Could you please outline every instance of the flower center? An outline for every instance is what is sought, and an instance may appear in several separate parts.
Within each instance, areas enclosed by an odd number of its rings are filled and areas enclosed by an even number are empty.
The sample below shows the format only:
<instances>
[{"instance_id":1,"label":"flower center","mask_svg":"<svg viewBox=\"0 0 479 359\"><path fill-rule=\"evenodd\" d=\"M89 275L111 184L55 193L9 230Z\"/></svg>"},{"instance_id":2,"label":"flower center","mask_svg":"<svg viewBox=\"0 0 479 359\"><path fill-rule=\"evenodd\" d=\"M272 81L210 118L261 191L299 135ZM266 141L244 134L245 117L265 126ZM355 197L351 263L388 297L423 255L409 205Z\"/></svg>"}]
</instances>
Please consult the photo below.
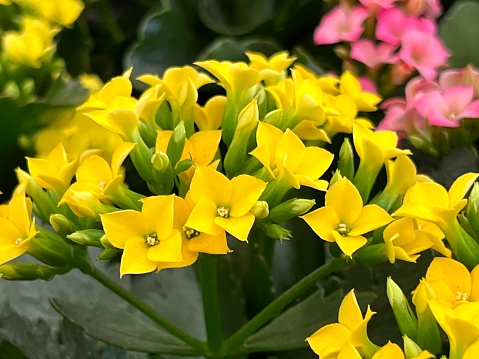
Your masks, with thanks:
<instances>
[{"instance_id":1,"label":"flower center","mask_svg":"<svg viewBox=\"0 0 479 359\"><path fill-rule=\"evenodd\" d=\"M146 236L146 238L145 243L151 246L157 245L159 242L158 236L157 236L156 232L153 232Z\"/></svg>"},{"instance_id":2,"label":"flower center","mask_svg":"<svg viewBox=\"0 0 479 359\"><path fill-rule=\"evenodd\" d=\"M456 300L461 301L466 301L468 300L468 296L466 292L460 292L458 291L456 295Z\"/></svg>"},{"instance_id":3,"label":"flower center","mask_svg":"<svg viewBox=\"0 0 479 359\"><path fill-rule=\"evenodd\" d=\"M23 239L21 238L17 238L15 242L15 245L18 245L23 242Z\"/></svg>"},{"instance_id":4,"label":"flower center","mask_svg":"<svg viewBox=\"0 0 479 359\"><path fill-rule=\"evenodd\" d=\"M98 183L98 187L103 190L104 190L107 184L106 181L103 180Z\"/></svg>"},{"instance_id":5,"label":"flower center","mask_svg":"<svg viewBox=\"0 0 479 359\"><path fill-rule=\"evenodd\" d=\"M216 213L217 211L217 216L228 219L230 215L230 209L226 207L222 206L221 206L217 208Z\"/></svg>"},{"instance_id":6,"label":"flower center","mask_svg":"<svg viewBox=\"0 0 479 359\"><path fill-rule=\"evenodd\" d=\"M182 229L187 239L191 239L199 236L200 234L200 232L196 230L186 226L183 226Z\"/></svg>"},{"instance_id":7,"label":"flower center","mask_svg":"<svg viewBox=\"0 0 479 359\"><path fill-rule=\"evenodd\" d=\"M340 223L337 230L341 236L346 237L348 235L349 231L349 230L346 225L347 224L341 223Z\"/></svg>"}]
</instances>

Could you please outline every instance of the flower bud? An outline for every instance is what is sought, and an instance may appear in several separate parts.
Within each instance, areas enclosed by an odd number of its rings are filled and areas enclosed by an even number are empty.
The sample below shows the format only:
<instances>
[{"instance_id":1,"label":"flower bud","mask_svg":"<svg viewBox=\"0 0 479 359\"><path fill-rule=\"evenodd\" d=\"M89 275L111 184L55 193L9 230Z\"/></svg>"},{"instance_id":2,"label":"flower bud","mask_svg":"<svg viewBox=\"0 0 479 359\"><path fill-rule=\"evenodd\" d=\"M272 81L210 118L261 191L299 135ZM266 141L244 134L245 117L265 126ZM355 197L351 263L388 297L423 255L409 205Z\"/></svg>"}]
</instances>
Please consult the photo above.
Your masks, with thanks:
<instances>
[{"instance_id":1,"label":"flower bud","mask_svg":"<svg viewBox=\"0 0 479 359\"><path fill-rule=\"evenodd\" d=\"M100 237L100 242L104 248L115 248L109 241L106 235L104 235Z\"/></svg>"},{"instance_id":2,"label":"flower bud","mask_svg":"<svg viewBox=\"0 0 479 359\"><path fill-rule=\"evenodd\" d=\"M121 251L115 248L106 248L99 254L98 259L101 260L109 260L113 258Z\"/></svg>"},{"instance_id":3,"label":"flower bud","mask_svg":"<svg viewBox=\"0 0 479 359\"><path fill-rule=\"evenodd\" d=\"M41 279L46 281L50 280L57 274L64 273L65 270L59 271L54 268L47 267L32 263L8 263L0 266L0 278L8 280L34 280Z\"/></svg>"},{"instance_id":4,"label":"flower bud","mask_svg":"<svg viewBox=\"0 0 479 359\"><path fill-rule=\"evenodd\" d=\"M238 117L238 120L233 139L224 159L224 167L228 176L231 177L235 176L240 173L241 173L242 169L246 162L248 154L248 143L249 138L255 129L259 121L259 112L256 99L254 99L241 111Z\"/></svg>"},{"instance_id":5,"label":"flower bud","mask_svg":"<svg viewBox=\"0 0 479 359\"><path fill-rule=\"evenodd\" d=\"M173 167L176 165L181 158L184 149L186 138L186 131L184 123L180 122L175 128L169 141L167 146L166 153L168 158L171 162ZM157 169L160 171L162 169Z\"/></svg>"},{"instance_id":6,"label":"flower bud","mask_svg":"<svg viewBox=\"0 0 479 359\"><path fill-rule=\"evenodd\" d=\"M415 358L420 357L420 355L423 351L415 342L406 335L403 335L404 349L405 354L406 358Z\"/></svg>"},{"instance_id":7,"label":"flower bud","mask_svg":"<svg viewBox=\"0 0 479 359\"><path fill-rule=\"evenodd\" d=\"M54 214L50 215L50 223L54 230L58 233L63 236L66 236L71 233L79 229L73 222L63 215L61 214Z\"/></svg>"},{"instance_id":8,"label":"flower bud","mask_svg":"<svg viewBox=\"0 0 479 359\"><path fill-rule=\"evenodd\" d=\"M405 335L411 338L416 338L417 334L417 319L407 299L399 286L389 277L387 279L387 294L389 302L393 310L393 312L401 334Z\"/></svg>"},{"instance_id":9,"label":"flower bud","mask_svg":"<svg viewBox=\"0 0 479 359\"><path fill-rule=\"evenodd\" d=\"M288 240L292 238L291 233L292 232L288 230L277 224L273 223L267 223L262 227L265 234L270 238L282 241L284 240Z\"/></svg>"},{"instance_id":10,"label":"flower bud","mask_svg":"<svg viewBox=\"0 0 479 359\"><path fill-rule=\"evenodd\" d=\"M104 235L104 231L100 230L92 229L83 230L77 231L68 235L66 237L76 243L83 245L104 248L103 243L102 245L101 239Z\"/></svg>"},{"instance_id":11,"label":"flower bud","mask_svg":"<svg viewBox=\"0 0 479 359\"><path fill-rule=\"evenodd\" d=\"M370 267L375 266L379 264L384 263L388 260L387 253L387 247L385 243L372 244L374 245L369 244L361 248L353 254L353 258L354 262L365 266Z\"/></svg>"},{"instance_id":12,"label":"flower bud","mask_svg":"<svg viewBox=\"0 0 479 359\"><path fill-rule=\"evenodd\" d=\"M54 233L47 230L42 230L30 241L27 253L46 264L55 267L60 267L69 266L73 260L71 252L71 247L64 241L60 238L57 239L52 236L59 236Z\"/></svg>"},{"instance_id":13,"label":"flower bud","mask_svg":"<svg viewBox=\"0 0 479 359\"><path fill-rule=\"evenodd\" d=\"M184 159L186 160L179 161L176 165L174 170L174 174L177 175L182 172L184 172L188 170L194 163L191 159Z\"/></svg>"},{"instance_id":14,"label":"flower bud","mask_svg":"<svg viewBox=\"0 0 479 359\"><path fill-rule=\"evenodd\" d=\"M258 219L262 219L267 217L269 213L269 207L267 202L265 201L257 201L253 207L251 208L250 212L254 214L254 216Z\"/></svg>"},{"instance_id":15,"label":"flower bud","mask_svg":"<svg viewBox=\"0 0 479 359\"><path fill-rule=\"evenodd\" d=\"M354 151L349 138L345 137L342 145L340 149L338 163L338 169L341 175L342 176L348 178L351 182L354 177Z\"/></svg>"},{"instance_id":16,"label":"flower bud","mask_svg":"<svg viewBox=\"0 0 479 359\"><path fill-rule=\"evenodd\" d=\"M475 233L477 238L479 235L479 183L475 182L473 186L471 192L469 196L467 205L466 207L465 216L469 225L470 229Z\"/></svg>"},{"instance_id":17,"label":"flower bud","mask_svg":"<svg viewBox=\"0 0 479 359\"><path fill-rule=\"evenodd\" d=\"M151 158L151 162L153 166L156 170L160 172L164 170L169 167L170 161L168 156L165 152L161 151L155 151L155 152Z\"/></svg>"},{"instance_id":18,"label":"flower bud","mask_svg":"<svg viewBox=\"0 0 479 359\"><path fill-rule=\"evenodd\" d=\"M293 198L282 203L274 207L270 212L268 219L273 222L280 223L286 221L303 214L309 211L315 204L315 200L297 198Z\"/></svg>"}]
</instances>

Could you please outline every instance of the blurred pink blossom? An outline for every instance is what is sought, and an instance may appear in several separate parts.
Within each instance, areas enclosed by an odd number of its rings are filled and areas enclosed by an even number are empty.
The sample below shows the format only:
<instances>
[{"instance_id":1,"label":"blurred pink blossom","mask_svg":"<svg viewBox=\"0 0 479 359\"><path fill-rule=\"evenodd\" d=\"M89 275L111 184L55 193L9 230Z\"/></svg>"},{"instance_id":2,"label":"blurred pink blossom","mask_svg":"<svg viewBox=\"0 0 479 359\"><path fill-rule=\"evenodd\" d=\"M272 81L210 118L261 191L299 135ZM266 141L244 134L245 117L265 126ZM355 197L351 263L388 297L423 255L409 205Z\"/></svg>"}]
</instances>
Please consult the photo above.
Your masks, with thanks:
<instances>
[{"instance_id":1,"label":"blurred pink blossom","mask_svg":"<svg viewBox=\"0 0 479 359\"><path fill-rule=\"evenodd\" d=\"M371 93L376 95L380 94L378 92L378 89L375 83L371 79L366 76L363 76L359 77L359 80L362 91Z\"/></svg>"},{"instance_id":2,"label":"blurred pink blossom","mask_svg":"<svg viewBox=\"0 0 479 359\"><path fill-rule=\"evenodd\" d=\"M350 57L364 64L370 68L373 68L380 64L389 63L393 63L397 62L398 58L394 53L396 46L383 42L376 44L371 40L365 39L361 39L351 44L351 48Z\"/></svg>"},{"instance_id":3,"label":"blurred pink blossom","mask_svg":"<svg viewBox=\"0 0 479 359\"><path fill-rule=\"evenodd\" d=\"M368 9L370 13L373 13L380 9L387 9L393 7L393 2L394 4L395 0L359 0L364 7Z\"/></svg>"},{"instance_id":4,"label":"blurred pink blossom","mask_svg":"<svg viewBox=\"0 0 479 359\"><path fill-rule=\"evenodd\" d=\"M322 44L331 44L343 41L353 42L359 39L364 29L363 24L364 20L369 16L368 10L362 6L356 6L352 8L344 6L337 6L322 17L319 25L314 32L314 42L319 45Z\"/></svg>"},{"instance_id":5,"label":"blurred pink blossom","mask_svg":"<svg viewBox=\"0 0 479 359\"><path fill-rule=\"evenodd\" d=\"M395 8L385 9L379 12L377 16L377 22L375 34L377 39L383 41L392 45L399 46L401 42L402 35L409 25L409 17L402 11L398 8L393 7Z\"/></svg>"},{"instance_id":6,"label":"blurred pink blossom","mask_svg":"<svg viewBox=\"0 0 479 359\"><path fill-rule=\"evenodd\" d=\"M472 66L473 65L469 65L464 68L460 69L448 69L441 72L439 79L439 84L442 89L446 89L452 86L459 85L472 86L474 90L474 98L479 98L479 71Z\"/></svg>"}]
</instances>

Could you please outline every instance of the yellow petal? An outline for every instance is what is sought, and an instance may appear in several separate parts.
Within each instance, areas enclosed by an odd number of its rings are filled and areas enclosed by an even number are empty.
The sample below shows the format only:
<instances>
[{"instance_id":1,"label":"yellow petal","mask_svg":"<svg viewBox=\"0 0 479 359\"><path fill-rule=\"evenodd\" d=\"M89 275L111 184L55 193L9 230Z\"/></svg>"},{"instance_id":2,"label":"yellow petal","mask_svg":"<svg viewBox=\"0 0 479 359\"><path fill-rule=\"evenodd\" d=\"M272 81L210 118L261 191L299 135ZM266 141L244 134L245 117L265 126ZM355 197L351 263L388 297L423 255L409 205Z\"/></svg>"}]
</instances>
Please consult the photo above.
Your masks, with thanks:
<instances>
[{"instance_id":1,"label":"yellow petal","mask_svg":"<svg viewBox=\"0 0 479 359\"><path fill-rule=\"evenodd\" d=\"M358 217L361 213L363 202L359 193L355 186L346 178L342 178L331 187L326 194L325 199L325 205L333 208L338 216L340 222L350 226Z\"/></svg>"},{"instance_id":2,"label":"yellow petal","mask_svg":"<svg viewBox=\"0 0 479 359\"><path fill-rule=\"evenodd\" d=\"M191 136L189 139L192 145L193 151L193 159L194 163L200 166L208 166L213 160L218 149L218 146L221 140L221 131L199 131Z\"/></svg>"},{"instance_id":3,"label":"yellow petal","mask_svg":"<svg viewBox=\"0 0 479 359\"><path fill-rule=\"evenodd\" d=\"M141 238L144 242L145 240L144 236L150 233L151 228L147 222L146 219L142 213L132 210L125 210L116 212L108 213L101 215L101 219L105 233L110 243L117 248L124 248L126 241L130 238Z\"/></svg>"},{"instance_id":4,"label":"yellow petal","mask_svg":"<svg viewBox=\"0 0 479 359\"><path fill-rule=\"evenodd\" d=\"M363 317L360 309L355 295L354 290L351 290L344 298L339 309L338 319L341 324L345 326L351 330L363 320Z\"/></svg>"},{"instance_id":5,"label":"yellow petal","mask_svg":"<svg viewBox=\"0 0 479 359\"><path fill-rule=\"evenodd\" d=\"M124 251L122 255L120 267L120 277L126 274L142 274L147 273L153 271L157 268L157 264L147 258L147 254L151 246L145 243L145 239L141 238L131 238L126 241Z\"/></svg>"},{"instance_id":6,"label":"yellow petal","mask_svg":"<svg viewBox=\"0 0 479 359\"><path fill-rule=\"evenodd\" d=\"M479 302L479 266L478 264L471 272L471 286L470 301Z\"/></svg>"},{"instance_id":7,"label":"yellow petal","mask_svg":"<svg viewBox=\"0 0 479 359\"><path fill-rule=\"evenodd\" d=\"M28 248L27 246L22 246L20 247L15 244L0 244L0 265L10 261L11 260L20 256L26 252Z\"/></svg>"},{"instance_id":8,"label":"yellow petal","mask_svg":"<svg viewBox=\"0 0 479 359\"><path fill-rule=\"evenodd\" d=\"M295 173L297 168L301 163L305 155L305 147L303 143L290 129L286 129L285 133L281 138L278 144L275 156L275 161L278 168L282 169L283 167L288 169L293 173Z\"/></svg>"},{"instance_id":9,"label":"yellow petal","mask_svg":"<svg viewBox=\"0 0 479 359\"><path fill-rule=\"evenodd\" d=\"M204 200L200 200L192 210L190 215L185 225L198 231L209 234L215 236L219 235L223 231L215 222L216 217L217 213L217 205L207 199L202 199Z\"/></svg>"},{"instance_id":10,"label":"yellow petal","mask_svg":"<svg viewBox=\"0 0 479 359\"><path fill-rule=\"evenodd\" d=\"M372 359L404 359L405 357L403 352L398 345L394 343L388 342L387 344L382 347L373 355Z\"/></svg>"},{"instance_id":11,"label":"yellow petal","mask_svg":"<svg viewBox=\"0 0 479 359\"><path fill-rule=\"evenodd\" d=\"M178 230L173 230L170 236L160 239L158 244L149 247L147 254L147 258L151 261L156 262L183 262L182 249L182 236Z\"/></svg>"},{"instance_id":12,"label":"yellow petal","mask_svg":"<svg viewBox=\"0 0 479 359\"><path fill-rule=\"evenodd\" d=\"M247 241L248 235L253 225L255 220L255 216L249 212L244 215L240 217L231 217L227 218L217 217L215 219L215 223L229 233L238 239L242 241Z\"/></svg>"},{"instance_id":13,"label":"yellow petal","mask_svg":"<svg viewBox=\"0 0 479 359\"><path fill-rule=\"evenodd\" d=\"M360 354L352 344L349 341L343 346L338 354L337 359L362 359L362 357Z\"/></svg>"},{"instance_id":14,"label":"yellow petal","mask_svg":"<svg viewBox=\"0 0 479 359\"><path fill-rule=\"evenodd\" d=\"M204 233L200 233L200 235L189 240L188 244L188 248L190 251L206 253L213 254L226 254L232 251L228 247L226 236L226 234L223 230L220 234L215 236Z\"/></svg>"},{"instance_id":15,"label":"yellow petal","mask_svg":"<svg viewBox=\"0 0 479 359\"><path fill-rule=\"evenodd\" d=\"M207 167L200 166L196 170L191 183L189 192L193 201L197 203L203 198L207 199L218 206L229 206L232 189L232 184L223 174Z\"/></svg>"},{"instance_id":16,"label":"yellow petal","mask_svg":"<svg viewBox=\"0 0 479 359\"><path fill-rule=\"evenodd\" d=\"M457 178L451 186L449 190L449 200L450 208L454 207L461 201L475 181L478 178L479 174L475 173L467 173Z\"/></svg>"},{"instance_id":17,"label":"yellow petal","mask_svg":"<svg viewBox=\"0 0 479 359\"><path fill-rule=\"evenodd\" d=\"M367 243L367 239L362 236L352 236L350 235L342 237L339 233L335 230L331 233L342 252L351 257L353 253L363 246Z\"/></svg>"},{"instance_id":18,"label":"yellow petal","mask_svg":"<svg viewBox=\"0 0 479 359\"><path fill-rule=\"evenodd\" d=\"M332 230L337 230L340 223L337 215L335 211L332 207L322 207L306 214L300 217L306 221L306 222L313 230L319 237L326 241L330 242L334 242L335 240L332 234Z\"/></svg>"},{"instance_id":19,"label":"yellow petal","mask_svg":"<svg viewBox=\"0 0 479 359\"><path fill-rule=\"evenodd\" d=\"M113 177L115 177L119 175L120 169L121 166L124 161L133 148L136 146L136 143L125 142L121 144L115 149L115 150L112 156L111 166L111 170Z\"/></svg>"},{"instance_id":20,"label":"yellow petal","mask_svg":"<svg viewBox=\"0 0 479 359\"><path fill-rule=\"evenodd\" d=\"M246 214L254 205L256 203L266 187L267 183L252 176L246 175L240 175L231 179L231 185L232 189L230 201L230 216L236 217L240 217Z\"/></svg>"},{"instance_id":21,"label":"yellow petal","mask_svg":"<svg viewBox=\"0 0 479 359\"><path fill-rule=\"evenodd\" d=\"M168 196L154 196L141 199L143 203L142 211L143 215L150 226L154 228L160 240L169 237L173 229L174 203L174 195L170 195Z\"/></svg>"},{"instance_id":22,"label":"yellow petal","mask_svg":"<svg viewBox=\"0 0 479 359\"><path fill-rule=\"evenodd\" d=\"M351 228L349 235L353 235L352 236L364 234L387 224L392 221L392 217L382 208L376 205L372 204L371 205L367 205L361 209L360 215L358 217L354 222L350 224Z\"/></svg>"},{"instance_id":23,"label":"yellow petal","mask_svg":"<svg viewBox=\"0 0 479 359\"><path fill-rule=\"evenodd\" d=\"M312 335L306 339L313 351L321 357L321 358L330 359L336 358L337 354L345 344L350 334L350 330L346 327L338 323L334 323L325 326L321 328Z\"/></svg>"}]
</instances>

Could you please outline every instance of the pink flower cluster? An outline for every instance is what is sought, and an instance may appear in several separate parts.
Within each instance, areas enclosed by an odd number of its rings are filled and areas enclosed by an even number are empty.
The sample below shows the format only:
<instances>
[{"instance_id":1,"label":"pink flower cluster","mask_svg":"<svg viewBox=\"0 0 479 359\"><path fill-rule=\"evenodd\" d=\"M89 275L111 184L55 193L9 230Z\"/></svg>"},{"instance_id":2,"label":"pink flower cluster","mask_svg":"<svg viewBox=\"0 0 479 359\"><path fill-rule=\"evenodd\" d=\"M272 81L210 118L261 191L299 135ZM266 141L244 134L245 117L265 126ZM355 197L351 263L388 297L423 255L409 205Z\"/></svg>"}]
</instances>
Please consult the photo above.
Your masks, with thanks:
<instances>
[{"instance_id":1,"label":"pink flower cluster","mask_svg":"<svg viewBox=\"0 0 479 359\"><path fill-rule=\"evenodd\" d=\"M404 83L416 69L421 76L428 80L433 80L436 76L438 68L444 65L450 55L437 35L437 27L435 20L443 11L438 0L411 0L401 1L401 7L396 6L396 0L360 0L360 4L355 6L342 3L323 16L314 34L314 40L316 44L332 44L340 42L347 42L351 44L350 58L360 62L373 69L382 64L392 64L391 79L398 84Z\"/></svg>"},{"instance_id":2,"label":"pink flower cluster","mask_svg":"<svg viewBox=\"0 0 479 359\"><path fill-rule=\"evenodd\" d=\"M394 130L403 137L407 135L424 132L428 126L459 127L463 118L479 118L479 72L470 65L463 69L450 69L442 71L437 82L427 80L421 77L415 77L408 82L405 89L405 98L392 98L383 102L381 107L385 112L385 117L379 125L377 130Z\"/></svg>"}]
</instances>

